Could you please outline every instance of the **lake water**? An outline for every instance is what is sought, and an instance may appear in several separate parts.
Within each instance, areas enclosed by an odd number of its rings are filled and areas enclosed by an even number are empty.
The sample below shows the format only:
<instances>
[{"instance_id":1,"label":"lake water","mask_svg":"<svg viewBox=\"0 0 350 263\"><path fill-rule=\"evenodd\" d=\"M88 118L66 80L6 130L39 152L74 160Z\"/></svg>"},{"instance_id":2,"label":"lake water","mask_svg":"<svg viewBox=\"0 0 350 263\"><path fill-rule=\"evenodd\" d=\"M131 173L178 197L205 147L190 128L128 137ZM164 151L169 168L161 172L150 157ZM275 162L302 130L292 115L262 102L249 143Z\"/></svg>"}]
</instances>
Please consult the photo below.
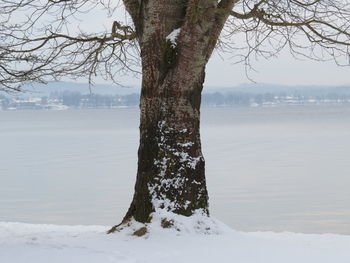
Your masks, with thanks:
<instances>
[{"instance_id":1,"label":"lake water","mask_svg":"<svg viewBox=\"0 0 350 263\"><path fill-rule=\"evenodd\" d=\"M206 172L212 215L238 230L250 231L263 230L320 233L328 232L350 234L350 108L340 107L283 107L279 108L208 108L202 110L202 130L203 150L206 160ZM120 222L126 211L131 200L136 172L138 139L138 109L116 109L110 110L29 111L0 112L0 221L14 221L36 223L69 224L95 224L112 225Z\"/></svg>"}]
</instances>

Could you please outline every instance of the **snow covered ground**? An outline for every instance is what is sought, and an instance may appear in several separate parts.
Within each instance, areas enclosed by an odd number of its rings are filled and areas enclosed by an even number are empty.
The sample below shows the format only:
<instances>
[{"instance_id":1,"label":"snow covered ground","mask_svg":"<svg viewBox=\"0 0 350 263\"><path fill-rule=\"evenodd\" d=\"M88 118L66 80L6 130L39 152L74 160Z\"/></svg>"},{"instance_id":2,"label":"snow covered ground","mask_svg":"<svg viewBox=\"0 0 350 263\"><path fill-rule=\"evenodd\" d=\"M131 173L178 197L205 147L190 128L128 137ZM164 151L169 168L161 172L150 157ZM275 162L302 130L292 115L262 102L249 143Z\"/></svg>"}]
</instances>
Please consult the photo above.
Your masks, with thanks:
<instances>
[{"instance_id":1,"label":"snow covered ground","mask_svg":"<svg viewBox=\"0 0 350 263\"><path fill-rule=\"evenodd\" d=\"M201 231L191 231L191 221L187 226L185 221L181 232L171 229L162 229L155 223L149 227L151 233L141 237L135 237L126 232L110 234L105 234L109 227L101 226L68 226L29 224L20 223L0 222L0 263L63 263L78 262L91 263L96 262L100 263L113 262L143 262L192 263L196 262L205 263L221 262L256 263L262 262L271 263L350 263L350 236L329 234L316 235L312 234L257 232L251 233L237 232L214 220L210 220L209 224L213 230L211 234L205 234Z\"/></svg>"},{"instance_id":2,"label":"snow covered ground","mask_svg":"<svg viewBox=\"0 0 350 263\"><path fill-rule=\"evenodd\" d=\"M142 237L136 237L126 233L104 234L111 226L66 226L5 222L1 221L15 221L60 224L99 224L110 225L123 216L129 204L136 174L137 130L137 113L135 109L108 111L98 110L62 112L55 111L7 112L2 114L0 129L0 263L106 263L110 262L169 263L232 263L350 263L350 235L255 232L248 233L235 231L214 220L202 220L198 217L177 219L176 227L183 230L161 229L159 219L149 226L150 233ZM216 215L235 228L279 231L336 232L350 234L349 187L350 111L336 108L323 109L319 114L320 107L307 110L301 109L240 109L210 109L204 115L208 118L203 130L212 215Z\"/></svg>"}]
</instances>

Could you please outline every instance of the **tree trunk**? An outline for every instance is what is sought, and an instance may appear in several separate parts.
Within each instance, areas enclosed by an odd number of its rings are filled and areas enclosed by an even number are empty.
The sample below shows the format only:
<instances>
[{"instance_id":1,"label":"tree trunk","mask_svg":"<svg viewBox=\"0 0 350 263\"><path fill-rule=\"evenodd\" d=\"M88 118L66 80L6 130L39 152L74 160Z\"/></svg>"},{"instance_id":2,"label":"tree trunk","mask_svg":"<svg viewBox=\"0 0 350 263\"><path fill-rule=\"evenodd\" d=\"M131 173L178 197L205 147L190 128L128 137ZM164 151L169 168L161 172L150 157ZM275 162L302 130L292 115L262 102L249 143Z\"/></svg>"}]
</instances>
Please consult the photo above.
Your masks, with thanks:
<instances>
[{"instance_id":1,"label":"tree trunk","mask_svg":"<svg viewBox=\"0 0 350 263\"><path fill-rule=\"evenodd\" d=\"M178 214L189 216L197 209L201 209L208 214L208 199L204 171L204 160L201 149L199 125L200 121L200 95L204 79L204 69L199 76L194 77L192 81L186 85L190 89L181 89L175 84L184 82L176 76L172 76L164 83L148 83L148 80L144 80L141 96L140 143L138 155L138 170L134 198L125 218L134 217L137 221L148 222L151 214L155 208L163 208ZM155 86L153 92L149 92L149 85Z\"/></svg>"},{"instance_id":2,"label":"tree trunk","mask_svg":"<svg viewBox=\"0 0 350 263\"><path fill-rule=\"evenodd\" d=\"M137 0L124 0L127 9L133 19L137 33L141 51L142 69L142 86L140 108L141 112L140 123L140 144L138 154L138 169L133 200L123 222L133 218L138 221L145 223L150 222L152 212L159 208L189 217L198 209L209 216L208 203L208 197L204 169L205 164L201 149L200 134L200 108L201 96L205 75L205 67L214 48L227 16L214 12L218 2L214 0L199 1L195 0L185 0L141 1L141 6ZM179 35L172 39L168 36L178 28ZM231 3L231 8L233 0L224 0L220 3ZM112 227L111 232L116 229Z\"/></svg>"}]
</instances>

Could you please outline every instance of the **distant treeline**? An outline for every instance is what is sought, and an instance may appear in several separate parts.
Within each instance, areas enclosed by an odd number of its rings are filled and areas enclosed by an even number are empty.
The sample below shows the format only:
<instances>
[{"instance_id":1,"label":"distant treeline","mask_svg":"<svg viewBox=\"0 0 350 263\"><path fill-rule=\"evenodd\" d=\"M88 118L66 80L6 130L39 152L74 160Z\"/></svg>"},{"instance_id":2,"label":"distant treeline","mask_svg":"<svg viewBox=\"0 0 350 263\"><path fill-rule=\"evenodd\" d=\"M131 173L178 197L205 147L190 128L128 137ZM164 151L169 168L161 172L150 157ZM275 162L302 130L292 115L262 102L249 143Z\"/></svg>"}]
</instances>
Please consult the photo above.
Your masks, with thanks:
<instances>
[{"instance_id":1,"label":"distant treeline","mask_svg":"<svg viewBox=\"0 0 350 263\"><path fill-rule=\"evenodd\" d=\"M76 92L64 92L62 93L52 93L48 99L56 99L64 105L71 107L80 108L99 108L128 107L137 106L139 103L139 94L117 95L112 95L90 94L83 94Z\"/></svg>"},{"instance_id":2,"label":"distant treeline","mask_svg":"<svg viewBox=\"0 0 350 263\"><path fill-rule=\"evenodd\" d=\"M302 94L294 92L288 93L284 92L272 93L268 92L260 94L254 93L236 92L226 93L222 93L217 92L213 93L208 93L203 95L202 104L205 106L257 106L290 105L299 105L322 104L350 104L350 94L340 94L332 92L321 94Z\"/></svg>"},{"instance_id":3,"label":"distant treeline","mask_svg":"<svg viewBox=\"0 0 350 263\"><path fill-rule=\"evenodd\" d=\"M65 92L53 92L48 96L24 98L25 97L15 97L0 95L0 109L4 110L25 109L66 109L73 108L77 109L92 108L107 108L130 107L134 107L139 105L139 94L117 95L87 94L83 94L79 92L63 91ZM315 105L332 104L341 105L350 104L350 93L342 93L330 92L321 94L309 92L305 94L293 91L289 92L278 92L272 93L268 92L260 94L237 91L238 92L223 93L219 92L209 93L204 93L202 99L202 105L211 107L232 106L265 106L292 105Z\"/></svg>"}]
</instances>

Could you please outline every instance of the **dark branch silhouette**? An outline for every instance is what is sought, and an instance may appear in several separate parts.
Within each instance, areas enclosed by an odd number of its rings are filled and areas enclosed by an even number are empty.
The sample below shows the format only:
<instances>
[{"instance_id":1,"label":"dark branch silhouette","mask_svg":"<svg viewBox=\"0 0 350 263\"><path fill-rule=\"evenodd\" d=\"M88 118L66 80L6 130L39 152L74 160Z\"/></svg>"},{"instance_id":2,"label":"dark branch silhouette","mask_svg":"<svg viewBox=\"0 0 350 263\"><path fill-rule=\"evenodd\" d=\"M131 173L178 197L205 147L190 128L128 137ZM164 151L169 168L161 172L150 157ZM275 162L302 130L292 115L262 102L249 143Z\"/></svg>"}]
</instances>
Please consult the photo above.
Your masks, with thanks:
<instances>
[{"instance_id":1,"label":"dark branch silhouette","mask_svg":"<svg viewBox=\"0 0 350 263\"><path fill-rule=\"evenodd\" d=\"M11 89L18 90L23 83L32 82L42 82L59 79L65 76L72 78L88 77L89 82L93 82L95 74L118 83L118 72L135 71L139 61L137 35L133 25L123 25L118 21L113 21L111 32L84 32L78 29L72 29L70 23L78 18L80 14L93 13L95 8L103 8L110 13L113 8L102 1L56 0L50 0L44 5L39 0L24 0L20 1L0 1L1 14L0 37L0 79L1 89ZM330 1L326 0L304 1L295 0L283 1L272 0L248 1L221 0L214 9L219 17L225 14L230 15L219 43L223 49L231 53L250 66L251 55L255 54L267 58L275 55L287 46L294 56L303 56L318 60L333 58L340 65L348 65L348 59L350 40L350 6L349 1ZM142 23L140 16L140 2L135 0L125 0L124 4L134 21L141 21L134 26ZM246 40L236 41L239 35ZM238 47L237 42L242 43ZM43 21L49 22L44 25Z\"/></svg>"}]
</instances>

